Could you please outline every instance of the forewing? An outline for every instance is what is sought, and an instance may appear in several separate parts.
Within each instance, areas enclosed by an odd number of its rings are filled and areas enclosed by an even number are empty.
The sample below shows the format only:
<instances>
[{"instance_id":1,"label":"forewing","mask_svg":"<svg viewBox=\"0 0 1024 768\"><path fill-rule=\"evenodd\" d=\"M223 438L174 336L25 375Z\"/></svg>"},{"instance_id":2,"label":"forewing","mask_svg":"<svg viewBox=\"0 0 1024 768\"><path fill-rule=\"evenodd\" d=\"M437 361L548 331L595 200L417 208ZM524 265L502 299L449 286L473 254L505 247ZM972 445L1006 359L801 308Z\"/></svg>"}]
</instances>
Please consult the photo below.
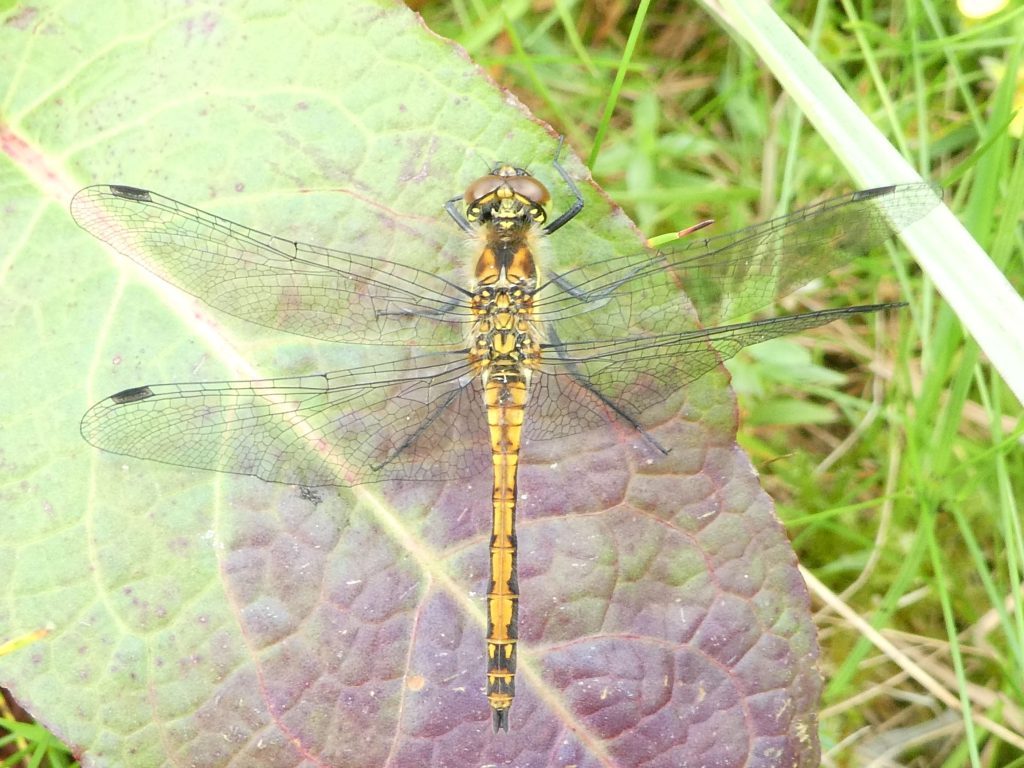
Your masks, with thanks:
<instances>
[{"instance_id":1,"label":"forewing","mask_svg":"<svg viewBox=\"0 0 1024 768\"><path fill-rule=\"evenodd\" d=\"M553 325L560 339L567 341L649 335L668 331L681 332L697 327L690 305L703 327L711 327L768 305L799 287L873 249L896 232L925 215L941 201L935 189L929 184L907 184L860 191L824 202L748 228L710 238L684 239L677 245L626 256L597 257L559 273L538 292L537 316Z\"/></svg>"},{"instance_id":2,"label":"forewing","mask_svg":"<svg viewBox=\"0 0 1024 768\"><path fill-rule=\"evenodd\" d=\"M322 375L252 381L152 385L123 391L96 403L82 418L82 435L93 445L110 452L187 467L257 476L265 480L306 486L350 485L387 480L437 480L476 475L489 465L489 441L479 380L471 376L465 353L438 353Z\"/></svg>"},{"instance_id":3,"label":"forewing","mask_svg":"<svg viewBox=\"0 0 1024 768\"><path fill-rule=\"evenodd\" d=\"M224 312L260 325L318 339L352 343L402 344L415 339L422 345L459 343L468 315L466 292L439 276L392 261L290 241L229 221L150 191L123 186L97 185L78 191L71 203L72 216L82 228L170 283Z\"/></svg>"}]
</instances>

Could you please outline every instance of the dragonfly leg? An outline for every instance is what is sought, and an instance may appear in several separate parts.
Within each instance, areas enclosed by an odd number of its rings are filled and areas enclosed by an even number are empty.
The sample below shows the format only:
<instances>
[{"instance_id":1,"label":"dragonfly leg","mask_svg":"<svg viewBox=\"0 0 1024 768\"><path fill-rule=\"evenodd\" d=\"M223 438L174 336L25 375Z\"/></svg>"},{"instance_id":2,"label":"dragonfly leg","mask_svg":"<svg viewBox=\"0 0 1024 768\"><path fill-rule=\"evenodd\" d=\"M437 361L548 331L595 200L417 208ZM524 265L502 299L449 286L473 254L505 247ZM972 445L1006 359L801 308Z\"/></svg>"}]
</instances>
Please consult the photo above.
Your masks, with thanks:
<instances>
[{"instance_id":1,"label":"dragonfly leg","mask_svg":"<svg viewBox=\"0 0 1024 768\"><path fill-rule=\"evenodd\" d=\"M459 396L465 386L451 392L438 403L433 404L434 410L417 428L388 454L379 464L370 466L373 471L378 472L397 458L410 446L427 433L432 425Z\"/></svg>"},{"instance_id":2,"label":"dragonfly leg","mask_svg":"<svg viewBox=\"0 0 1024 768\"><path fill-rule=\"evenodd\" d=\"M644 441L661 453L667 455L671 450L664 447L642 427L639 421L628 413L620 406L600 392L588 379L575 362L565 354L563 343L554 329L549 327L547 330L550 341L542 345L542 350L553 350L558 357L564 362L564 369L573 380L577 384L596 398L619 418L641 435Z\"/></svg>"},{"instance_id":3,"label":"dragonfly leg","mask_svg":"<svg viewBox=\"0 0 1024 768\"><path fill-rule=\"evenodd\" d=\"M459 210L457 204L462 202L464 196L460 195L450 199L445 203L444 208L454 221L465 231L473 235L476 230L472 225Z\"/></svg>"},{"instance_id":4,"label":"dragonfly leg","mask_svg":"<svg viewBox=\"0 0 1024 768\"><path fill-rule=\"evenodd\" d=\"M379 318L391 316L404 317L422 317L440 321L450 321L462 322L467 318L456 311L465 308L465 301L452 297L448 297L446 302L442 306L431 308L416 308L410 307L394 311L381 309L375 311L375 317ZM466 302L472 298L472 293L461 287L442 278L437 278L454 292L462 294L466 297Z\"/></svg>"},{"instance_id":5,"label":"dragonfly leg","mask_svg":"<svg viewBox=\"0 0 1024 768\"><path fill-rule=\"evenodd\" d=\"M559 156L564 145L564 134L560 139L552 164L569 188L575 199L572 206L544 228L545 234L550 235L575 217L584 208L584 200L577 186L559 161Z\"/></svg>"},{"instance_id":6,"label":"dragonfly leg","mask_svg":"<svg viewBox=\"0 0 1024 768\"><path fill-rule=\"evenodd\" d=\"M548 282L557 286L566 293L579 301L589 304L594 304L605 300L611 296L623 285L628 283L650 268L648 265L640 265L631 270L621 278L605 286L599 291L590 291L584 290L571 282L563 275L553 274Z\"/></svg>"}]
</instances>

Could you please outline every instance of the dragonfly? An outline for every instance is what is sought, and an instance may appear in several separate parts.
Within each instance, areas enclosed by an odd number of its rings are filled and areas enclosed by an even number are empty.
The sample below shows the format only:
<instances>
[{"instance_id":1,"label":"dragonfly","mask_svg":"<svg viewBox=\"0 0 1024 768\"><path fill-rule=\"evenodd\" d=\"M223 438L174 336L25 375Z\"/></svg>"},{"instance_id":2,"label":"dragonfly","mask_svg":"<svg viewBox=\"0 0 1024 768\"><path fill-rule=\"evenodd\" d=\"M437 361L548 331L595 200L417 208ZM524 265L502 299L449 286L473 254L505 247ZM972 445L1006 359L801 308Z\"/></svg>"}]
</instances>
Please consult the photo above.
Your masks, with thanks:
<instances>
[{"instance_id":1,"label":"dragonfly","mask_svg":"<svg viewBox=\"0 0 1024 768\"><path fill-rule=\"evenodd\" d=\"M306 244L253 229L141 188L101 184L80 190L71 201L72 217L86 231L165 280L223 312L266 327L331 342L370 344L395 350L378 362L320 374L247 381L154 384L125 389L93 405L80 422L84 440L105 451L185 467L241 474L302 487L347 486L384 481L436 481L492 475L490 570L487 593L486 688L494 731L507 730L515 689L519 608L516 529L519 457L522 446L610 427L629 430L659 451L668 452L648 431L665 418L659 407L744 347L853 315L900 305L866 305L729 324L877 246L940 202L931 184L903 184L853 192L729 234L686 239L625 254L596 250L554 269L543 263L538 244L574 219L585 206L580 189L560 161L561 142L551 165L572 196L571 206L550 220L550 192L537 176L511 163L498 163L442 205L456 225L474 240L471 279L464 279L465 265L438 273L382 257Z\"/></svg>"}]
</instances>

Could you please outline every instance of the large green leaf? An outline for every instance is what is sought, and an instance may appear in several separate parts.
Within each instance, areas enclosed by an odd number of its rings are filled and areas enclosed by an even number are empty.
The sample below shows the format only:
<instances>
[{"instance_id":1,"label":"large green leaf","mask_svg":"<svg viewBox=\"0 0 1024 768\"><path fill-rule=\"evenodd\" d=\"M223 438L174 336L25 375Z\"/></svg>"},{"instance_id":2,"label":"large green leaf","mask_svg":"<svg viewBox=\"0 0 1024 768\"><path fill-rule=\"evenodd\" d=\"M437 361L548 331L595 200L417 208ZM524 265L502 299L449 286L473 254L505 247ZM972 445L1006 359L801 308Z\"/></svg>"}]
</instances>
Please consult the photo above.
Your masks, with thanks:
<instances>
[{"instance_id":1,"label":"large green leaf","mask_svg":"<svg viewBox=\"0 0 1024 768\"><path fill-rule=\"evenodd\" d=\"M521 658L512 734L493 735L482 687L490 480L364 486L311 493L292 487L103 455L81 441L77 424L86 407L111 392L146 383L310 373L370 361L377 350L313 343L221 316L112 253L73 225L67 204L76 188L99 181L144 186L279 235L399 260L429 270L463 256L463 238L440 207L497 158L530 165L551 188L559 211L569 197L549 169L555 138L509 95L498 91L458 48L432 35L402 5L351 0L345 4L275 3L216 5L80 4L10 10L0 31L4 223L2 442L5 583L0 595L0 631L6 639L49 625L50 636L0 659L0 682L94 765L440 765L816 765L814 635L793 555L748 462L734 444L735 406L721 373L689 388L679 415L656 431L671 455L654 463L630 433L526 449L520 483ZM575 258L598 247L637 248L634 230L595 187L585 185L586 211L549 244L554 258ZM566 165L581 180L587 172L573 156Z\"/></svg>"}]
</instances>

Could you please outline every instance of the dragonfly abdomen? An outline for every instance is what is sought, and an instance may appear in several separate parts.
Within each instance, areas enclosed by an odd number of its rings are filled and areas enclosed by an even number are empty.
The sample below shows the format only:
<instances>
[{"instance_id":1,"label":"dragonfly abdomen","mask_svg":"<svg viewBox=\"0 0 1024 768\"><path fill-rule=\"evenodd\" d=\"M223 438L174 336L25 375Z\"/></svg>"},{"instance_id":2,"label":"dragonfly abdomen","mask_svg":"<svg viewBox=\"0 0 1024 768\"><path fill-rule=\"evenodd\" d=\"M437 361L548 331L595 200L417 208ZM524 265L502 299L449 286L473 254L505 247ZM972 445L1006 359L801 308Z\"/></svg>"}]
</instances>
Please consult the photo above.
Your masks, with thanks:
<instances>
[{"instance_id":1,"label":"dragonfly abdomen","mask_svg":"<svg viewBox=\"0 0 1024 768\"><path fill-rule=\"evenodd\" d=\"M492 533L490 545L491 575L488 593L487 674L487 695L492 709L494 730L508 730L508 712L514 696L519 595L516 564L517 554L515 519L517 500L517 471L524 412L528 392L526 375L508 373L488 379L485 389L485 399L494 473Z\"/></svg>"}]
</instances>

